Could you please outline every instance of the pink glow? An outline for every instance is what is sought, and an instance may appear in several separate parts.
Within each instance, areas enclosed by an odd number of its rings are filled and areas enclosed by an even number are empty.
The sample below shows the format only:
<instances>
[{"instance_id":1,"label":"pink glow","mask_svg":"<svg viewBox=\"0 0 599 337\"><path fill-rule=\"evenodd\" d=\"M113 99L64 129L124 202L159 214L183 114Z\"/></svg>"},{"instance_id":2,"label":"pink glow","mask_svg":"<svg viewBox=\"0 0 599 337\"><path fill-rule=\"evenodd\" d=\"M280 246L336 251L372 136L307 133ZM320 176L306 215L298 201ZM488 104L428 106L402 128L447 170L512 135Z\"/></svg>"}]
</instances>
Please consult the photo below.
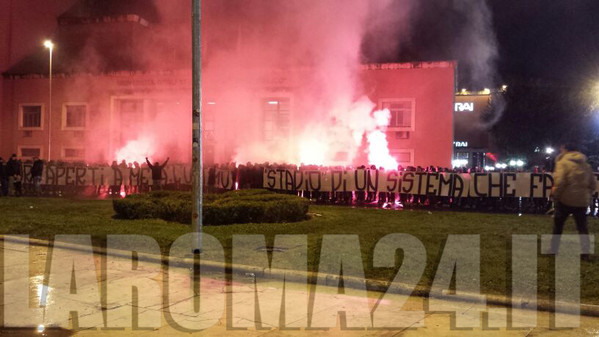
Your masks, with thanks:
<instances>
[{"instance_id":1,"label":"pink glow","mask_svg":"<svg viewBox=\"0 0 599 337\"><path fill-rule=\"evenodd\" d=\"M122 148L116 151L116 159L119 163L123 160L130 163L137 161L139 163L145 162L145 157L152 157L156 150L156 146L155 142L153 138L145 138L136 139L130 141Z\"/></svg>"},{"instance_id":2,"label":"pink glow","mask_svg":"<svg viewBox=\"0 0 599 337\"><path fill-rule=\"evenodd\" d=\"M368 156L369 164L374 165L378 167L382 167L387 170L393 170L398 168L398 161L390 154L387 140L385 132L390 122L391 114L388 109L373 111L373 117L375 120L377 129L368 133L367 137L368 145Z\"/></svg>"}]
</instances>

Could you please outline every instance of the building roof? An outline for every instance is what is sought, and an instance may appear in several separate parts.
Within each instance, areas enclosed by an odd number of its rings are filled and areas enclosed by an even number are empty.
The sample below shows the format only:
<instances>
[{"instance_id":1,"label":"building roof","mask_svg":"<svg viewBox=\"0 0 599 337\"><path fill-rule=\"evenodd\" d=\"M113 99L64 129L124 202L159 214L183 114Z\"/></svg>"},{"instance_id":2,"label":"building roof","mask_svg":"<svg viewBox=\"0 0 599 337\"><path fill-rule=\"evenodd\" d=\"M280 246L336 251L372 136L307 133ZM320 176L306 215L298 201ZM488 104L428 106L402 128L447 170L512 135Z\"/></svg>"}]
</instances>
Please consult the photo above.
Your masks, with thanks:
<instances>
[{"instance_id":1,"label":"building roof","mask_svg":"<svg viewBox=\"0 0 599 337\"><path fill-rule=\"evenodd\" d=\"M83 24L115 21L123 18L136 16L141 23L157 23L159 20L158 12L154 4L153 0L80 0L64 13L57 18L60 25Z\"/></svg>"},{"instance_id":2,"label":"building roof","mask_svg":"<svg viewBox=\"0 0 599 337\"><path fill-rule=\"evenodd\" d=\"M148 66L143 54L150 47L145 47L143 43L151 40L152 23L158 21L158 13L153 0L81 0L58 17L59 25L57 33L52 40L56 46L53 52L53 75L91 74L106 74L122 72L142 72L147 71ZM40 46L37 50L22 59L7 70L2 76L9 78L34 78L49 75L49 59L48 50ZM138 29L113 29L112 26L125 24ZM160 52L160 48L153 48L152 52L156 54ZM169 68L168 64L160 65L164 68ZM170 47L165 45L162 49Z\"/></svg>"}]
</instances>

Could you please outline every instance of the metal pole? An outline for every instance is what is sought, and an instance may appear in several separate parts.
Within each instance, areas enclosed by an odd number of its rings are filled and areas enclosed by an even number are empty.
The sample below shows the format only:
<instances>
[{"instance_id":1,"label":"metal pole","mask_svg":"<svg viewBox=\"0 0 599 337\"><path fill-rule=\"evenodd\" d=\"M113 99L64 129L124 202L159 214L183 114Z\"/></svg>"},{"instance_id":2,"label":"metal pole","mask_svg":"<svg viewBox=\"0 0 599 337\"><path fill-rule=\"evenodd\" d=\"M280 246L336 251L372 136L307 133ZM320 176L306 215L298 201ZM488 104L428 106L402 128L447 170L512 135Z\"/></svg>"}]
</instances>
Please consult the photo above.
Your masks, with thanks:
<instances>
[{"instance_id":1,"label":"metal pole","mask_svg":"<svg viewBox=\"0 0 599 337\"><path fill-rule=\"evenodd\" d=\"M192 44L193 48L192 85L193 104L192 111L192 124L193 128L192 133L193 140L192 147L192 165L193 177L192 198L193 202L192 219L192 225L198 235L198 241L194 250L195 255L202 253L202 209L203 187L202 144L202 132L201 109L202 100L201 93L201 0L192 0Z\"/></svg>"},{"instance_id":2,"label":"metal pole","mask_svg":"<svg viewBox=\"0 0 599 337\"><path fill-rule=\"evenodd\" d=\"M51 131L52 109L52 76L53 54L53 46L52 46L50 47L49 48L49 98L48 121L48 155L47 160L50 161L51 159L51 135L52 129Z\"/></svg>"}]
</instances>

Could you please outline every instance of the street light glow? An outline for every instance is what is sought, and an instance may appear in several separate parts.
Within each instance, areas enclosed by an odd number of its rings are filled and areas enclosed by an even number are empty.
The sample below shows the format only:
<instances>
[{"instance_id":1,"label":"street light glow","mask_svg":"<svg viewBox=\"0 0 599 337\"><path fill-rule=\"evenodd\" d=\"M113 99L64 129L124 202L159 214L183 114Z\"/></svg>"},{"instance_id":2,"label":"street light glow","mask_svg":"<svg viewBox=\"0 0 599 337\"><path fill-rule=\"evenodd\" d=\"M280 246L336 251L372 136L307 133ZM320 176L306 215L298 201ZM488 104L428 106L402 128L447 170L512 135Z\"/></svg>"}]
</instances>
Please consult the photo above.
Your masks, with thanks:
<instances>
[{"instance_id":1,"label":"street light glow","mask_svg":"<svg viewBox=\"0 0 599 337\"><path fill-rule=\"evenodd\" d=\"M54 48L54 44L51 40L48 40L44 41L44 42L43 46L49 49L53 49Z\"/></svg>"}]
</instances>

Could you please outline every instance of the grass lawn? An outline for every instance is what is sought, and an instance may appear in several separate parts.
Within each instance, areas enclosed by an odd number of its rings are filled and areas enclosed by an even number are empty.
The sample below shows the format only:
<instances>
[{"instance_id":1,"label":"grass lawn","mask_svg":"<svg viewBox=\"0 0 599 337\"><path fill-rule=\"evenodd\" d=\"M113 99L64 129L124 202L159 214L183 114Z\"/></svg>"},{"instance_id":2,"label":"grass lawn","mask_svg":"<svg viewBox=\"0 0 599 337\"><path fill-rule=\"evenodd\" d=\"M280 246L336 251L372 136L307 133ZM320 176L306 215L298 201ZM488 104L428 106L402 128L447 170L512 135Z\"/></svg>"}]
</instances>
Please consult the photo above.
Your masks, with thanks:
<instances>
[{"instance_id":1,"label":"grass lawn","mask_svg":"<svg viewBox=\"0 0 599 337\"><path fill-rule=\"evenodd\" d=\"M319 214L303 222L284 224L250 224L213 227L205 227L205 231L219 239L225 248L227 255L232 245L232 234L264 234L270 246L276 234L307 234L309 242L308 261L310 270L316 270L319 261L320 243L324 234L358 234L367 278L391 280L397 271L390 268L372 268L373 249L379 239L390 233L409 233L422 240L427 252L427 264L419 285L426 288L431 285L448 234L481 234L481 253L482 293L487 294L506 294L507 283L511 282L508 273L508 252L512 234L550 234L552 218L548 216L497 214L463 213L444 211L400 211L312 205L309 212ZM168 249L170 243L180 236L191 231L190 226L158 220L114 220L111 200L85 200L30 198L0 198L0 234L28 234L33 238L52 239L55 234L92 234L96 243L101 244L107 234L142 234L154 237L163 249ZM582 302L599 305L599 262L582 262ZM538 273L539 298L550 298L554 290L554 258L549 255L540 255ZM596 235L599 231L599 220L589 218L589 231ZM566 233L575 233L575 227L571 218L566 225Z\"/></svg>"}]
</instances>

